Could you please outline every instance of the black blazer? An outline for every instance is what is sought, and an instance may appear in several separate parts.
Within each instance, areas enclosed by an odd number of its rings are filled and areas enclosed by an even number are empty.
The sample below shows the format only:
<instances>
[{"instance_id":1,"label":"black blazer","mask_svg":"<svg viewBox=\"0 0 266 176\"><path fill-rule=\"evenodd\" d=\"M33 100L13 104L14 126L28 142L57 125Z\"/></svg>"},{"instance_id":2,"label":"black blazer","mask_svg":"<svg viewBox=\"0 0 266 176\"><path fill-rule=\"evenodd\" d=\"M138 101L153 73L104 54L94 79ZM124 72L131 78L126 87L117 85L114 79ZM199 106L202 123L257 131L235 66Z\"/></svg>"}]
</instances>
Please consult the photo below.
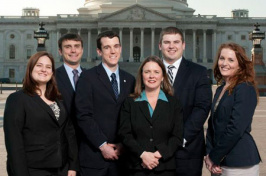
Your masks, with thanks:
<instances>
[{"instance_id":1,"label":"black blazer","mask_svg":"<svg viewBox=\"0 0 266 176\"><path fill-rule=\"evenodd\" d=\"M183 141L183 117L181 105L174 97L166 95L168 100L168 102L159 99L153 114L151 118L148 107L148 103L145 101L137 101L135 102L133 98L127 98L121 110L119 131L119 135L122 139L122 143L125 145L129 152L129 156L126 161L127 161L127 166L131 169L139 169L143 170L143 167L141 165L142 161L139 156L145 151L154 152L158 150L162 156L159 162L159 164L154 170L159 171L174 169L176 168L175 163L175 159L174 154L176 151L177 147L181 145Z\"/></svg>"},{"instance_id":2,"label":"black blazer","mask_svg":"<svg viewBox=\"0 0 266 176\"><path fill-rule=\"evenodd\" d=\"M38 95L30 96L25 93L22 90L12 94L7 98L4 116L4 122L5 142L8 156L7 157L7 166L9 175L26 176L30 175L27 168L59 168L63 166L67 163L69 163L69 170L78 170L78 163L77 161L78 157L75 133L73 126L68 117L62 102L56 101L60 109L60 116L58 122L52 110Z\"/></svg>"},{"instance_id":3,"label":"black blazer","mask_svg":"<svg viewBox=\"0 0 266 176\"><path fill-rule=\"evenodd\" d=\"M211 87L210 80L207 75L207 71L205 67L199 65L194 63L187 60L183 56L183 58L180 64L178 72L174 81L174 93L177 98L181 103L183 107L184 125L184 137L187 141L185 148L180 147L176 154L176 158L189 159L202 159L205 154L205 146L204 131L203 127L206 120L209 114L210 109L212 101L212 92Z\"/></svg>"},{"instance_id":4,"label":"black blazer","mask_svg":"<svg viewBox=\"0 0 266 176\"><path fill-rule=\"evenodd\" d=\"M55 75L57 83L58 88L62 96L64 105L65 105L66 109L70 116L74 125L74 126L77 131L77 123L75 111L75 92L70 81L64 65L63 65L56 69L56 73ZM83 72L85 69L81 68Z\"/></svg>"},{"instance_id":5,"label":"black blazer","mask_svg":"<svg viewBox=\"0 0 266 176\"><path fill-rule=\"evenodd\" d=\"M82 72L77 85L76 96L76 108L78 124L83 134L81 137L81 141L79 149L79 155L80 165L84 167L99 168L103 168L107 167L109 162L104 159L98 147L106 141L109 143L118 143L119 141L117 137L117 128L118 118L121 106L127 96L133 91L134 87L135 78L131 75L124 71L119 68L120 86L120 94L117 101L110 81L106 72L101 64L93 68Z\"/></svg>"},{"instance_id":6,"label":"black blazer","mask_svg":"<svg viewBox=\"0 0 266 176\"><path fill-rule=\"evenodd\" d=\"M251 125L254 113L257 103L256 91L255 91L254 87L245 83L241 83L234 88L231 95L226 91L220 101L215 112L214 107L219 96L224 86L225 85L220 86L217 90L214 98L212 107L211 116L208 122L207 139L207 152L210 158L215 164L224 166L235 167L241 167L250 166L260 163L260 158L259 153L254 140L250 134L251 130Z\"/></svg>"}]
</instances>

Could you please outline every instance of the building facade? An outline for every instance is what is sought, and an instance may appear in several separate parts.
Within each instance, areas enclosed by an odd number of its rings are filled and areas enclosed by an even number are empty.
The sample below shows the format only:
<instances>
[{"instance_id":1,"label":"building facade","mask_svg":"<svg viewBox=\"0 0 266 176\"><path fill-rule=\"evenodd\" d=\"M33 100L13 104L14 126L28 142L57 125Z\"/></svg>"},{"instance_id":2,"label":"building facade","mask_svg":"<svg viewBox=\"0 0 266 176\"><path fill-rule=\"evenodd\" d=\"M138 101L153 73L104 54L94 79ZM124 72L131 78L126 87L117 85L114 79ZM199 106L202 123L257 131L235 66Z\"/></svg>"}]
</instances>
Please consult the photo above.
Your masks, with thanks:
<instances>
[{"instance_id":1,"label":"building facade","mask_svg":"<svg viewBox=\"0 0 266 176\"><path fill-rule=\"evenodd\" d=\"M194 14L194 9L188 7L188 0L89 0L85 0L84 6L78 9L79 14L74 15L64 14L59 14L56 16L39 16L39 10L30 8L23 9L23 16L0 16L0 78L9 78L13 82L21 82L24 76L27 62L30 56L36 52L37 46L37 41L33 37L34 30L38 30L38 24L41 22L45 23L45 28L49 33L50 38L46 42L46 50L51 53L55 58L57 67L62 64L62 59L58 53L58 49L57 42L61 35L72 32L80 34L84 42L84 52L81 63L83 67L89 68L98 64L102 60L97 56L96 49L96 36L102 31L110 29L115 31L120 35L122 46L122 56L120 60L120 65L127 68L134 76L137 68L144 58L150 55L155 55L162 56L158 48L159 35L162 29L169 26L175 26L182 29L185 37L186 49L184 55L187 59L205 66L211 70L217 50L221 43L232 41L237 43L245 48L249 56L251 56L252 43L249 39L249 33L254 29L253 25L258 22L260 26L261 31L266 31L266 18L256 18L248 17L248 10L232 10L232 17L218 17L215 15L206 15ZM263 53L266 54L266 43L262 40Z\"/></svg>"}]
</instances>

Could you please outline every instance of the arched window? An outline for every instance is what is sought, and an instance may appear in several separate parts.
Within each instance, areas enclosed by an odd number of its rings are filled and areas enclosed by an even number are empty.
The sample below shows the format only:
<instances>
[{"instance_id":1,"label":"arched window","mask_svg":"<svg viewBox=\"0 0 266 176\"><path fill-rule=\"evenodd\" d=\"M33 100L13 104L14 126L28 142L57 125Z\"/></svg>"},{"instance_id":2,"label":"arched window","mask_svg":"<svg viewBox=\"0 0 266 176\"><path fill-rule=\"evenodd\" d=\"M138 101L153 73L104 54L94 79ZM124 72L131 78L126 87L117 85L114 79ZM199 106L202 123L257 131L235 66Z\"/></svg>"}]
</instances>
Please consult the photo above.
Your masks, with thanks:
<instances>
[{"instance_id":1,"label":"arched window","mask_svg":"<svg viewBox=\"0 0 266 176\"><path fill-rule=\"evenodd\" d=\"M9 58L11 59L15 59L15 46L14 45L10 45L9 50Z\"/></svg>"},{"instance_id":2,"label":"arched window","mask_svg":"<svg viewBox=\"0 0 266 176\"><path fill-rule=\"evenodd\" d=\"M134 62L140 62L140 47L136 46L134 47L133 48L133 54Z\"/></svg>"}]
</instances>

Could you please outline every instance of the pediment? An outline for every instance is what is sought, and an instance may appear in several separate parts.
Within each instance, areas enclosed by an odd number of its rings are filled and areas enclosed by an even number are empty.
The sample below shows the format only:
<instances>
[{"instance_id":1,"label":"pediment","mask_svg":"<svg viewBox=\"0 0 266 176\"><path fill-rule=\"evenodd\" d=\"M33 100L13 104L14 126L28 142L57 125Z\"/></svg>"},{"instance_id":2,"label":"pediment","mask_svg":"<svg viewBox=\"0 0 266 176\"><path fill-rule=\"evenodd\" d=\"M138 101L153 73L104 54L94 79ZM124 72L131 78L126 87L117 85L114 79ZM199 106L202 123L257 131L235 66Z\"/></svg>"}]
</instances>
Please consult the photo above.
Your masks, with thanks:
<instances>
[{"instance_id":1,"label":"pediment","mask_svg":"<svg viewBox=\"0 0 266 176\"><path fill-rule=\"evenodd\" d=\"M104 16L98 19L100 21L151 21L174 20L168 16L151 9L140 5L138 4L131 6L118 11Z\"/></svg>"}]
</instances>

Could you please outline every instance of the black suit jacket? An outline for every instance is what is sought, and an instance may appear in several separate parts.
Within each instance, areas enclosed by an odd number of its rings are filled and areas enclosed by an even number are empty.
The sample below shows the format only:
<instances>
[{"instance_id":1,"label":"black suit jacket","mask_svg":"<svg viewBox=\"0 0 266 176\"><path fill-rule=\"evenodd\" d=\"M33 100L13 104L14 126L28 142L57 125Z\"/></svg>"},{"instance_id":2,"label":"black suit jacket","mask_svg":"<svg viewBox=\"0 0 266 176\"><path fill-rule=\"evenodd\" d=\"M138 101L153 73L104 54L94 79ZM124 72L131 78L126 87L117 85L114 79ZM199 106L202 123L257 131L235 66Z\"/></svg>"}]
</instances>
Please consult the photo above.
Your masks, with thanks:
<instances>
[{"instance_id":1,"label":"black suit jacket","mask_svg":"<svg viewBox=\"0 0 266 176\"><path fill-rule=\"evenodd\" d=\"M178 72L174 81L174 93L177 98L181 101L183 107L184 125L184 137L187 142L185 147L180 147L176 154L176 158L189 159L202 159L205 154L205 146L204 131L203 127L209 113L212 101L212 92L210 82L210 80L207 75L207 71L205 67L199 65L194 63L187 60L183 56L183 58L180 64Z\"/></svg>"},{"instance_id":2,"label":"black suit jacket","mask_svg":"<svg viewBox=\"0 0 266 176\"><path fill-rule=\"evenodd\" d=\"M58 168L63 166L67 163L69 163L69 170L78 170L78 161L77 163L78 156L75 132L72 124L68 117L62 102L57 101L57 103L60 108L60 116L58 122L52 110L38 95L32 96L27 95L22 90L12 94L7 98L4 116L4 123L5 141L8 157L7 166L9 175L24 176L28 176L29 174L27 168Z\"/></svg>"},{"instance_id":3,"label":"black suit jacket","mask_svg":"<svg viewBox=\"0 0 266 176\"><path fill-rule=\"evenodd\" d=\"M250 134L251 130L251 125L254 113L257 103L256 91L255 91L254 87L245 83L241 83L235 87L231 95L226 91L220 101L215 112L214 107L219 96L224 86L220 86L217 90L214 99L212 107L212 111L211 116L208 122L207 139L207 152L214 163L218 165L233 167L241 167L250 166L260 163L260 158L259 153L254 140Z\"/></svg>"},{"instance_id":4,"label":"black suit jacket","mask_svg":"<svg viewBox=\"0 0 266 176\"><path fill-rule=\"evenodd\" d=\"M183 141L183 117L181 105L174 97L166 95L168 100L168 102L159 99L153 114L151 118L150 114L147 101L137 101L135 102L133 98L127 98L121 110L120 121L119 134L122 140L122 143L125 145L129 152L129 156L126 160L130 169L139 169L144 170L141 165L142 161L139 156L145 151L154 152L158 150L162 156L159 162L159 164L155 169L156 171L160 171L172 169L175 169L175 159L174 154Z\"/></svg>"},{"instance_id":5,"label":"black suit jacket","mask_svg":"<svg viewBox=\"0 0 266 176\"><path fill-rule=\"evenodd\" d=\"M62 96L65 107L71 118L73 123L76 130L77 132L77 123L75 109L75 92L70 81L64 65L63 65L56 69L56 75L55 73L58 88ZM83 72L85 69L81 68Z\"/></svg>"},{"instance_id":6,"label":"black suit jacket","mask_svg":"<svg viewBox=\"0 0 266 176\"><path fill-rule=\"evenodd\" d=\"M84 167L99 168L103 168L108 166L108 162L103 157L98 147L106 141L109 143L118 143L117 133L118 119L121 106L126 97L133 91L135 79L134 77L123 70L119 69L120 85L120 94L118 99L116 100L114 92L110 81L106 72L101 64L91 69L83 72L82 73L77 84L76 99L76 108L78 124L83 134L81 140L79 149L79 153L80 165Z\"/></svg>"}]
</instances>

